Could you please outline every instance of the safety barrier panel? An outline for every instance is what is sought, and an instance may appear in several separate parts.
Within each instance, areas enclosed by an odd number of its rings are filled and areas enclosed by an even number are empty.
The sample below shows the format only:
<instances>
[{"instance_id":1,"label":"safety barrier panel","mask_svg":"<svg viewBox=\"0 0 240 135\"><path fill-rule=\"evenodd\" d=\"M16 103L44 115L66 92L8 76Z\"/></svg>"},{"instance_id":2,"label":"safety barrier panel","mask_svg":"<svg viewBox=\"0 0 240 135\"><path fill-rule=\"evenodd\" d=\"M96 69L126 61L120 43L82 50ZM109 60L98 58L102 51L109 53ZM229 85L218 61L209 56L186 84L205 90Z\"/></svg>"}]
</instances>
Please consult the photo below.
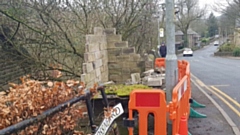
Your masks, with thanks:
<instances>
[{"instance_id":1,"label":"safety barrier panel","mask_svg":"<svg viewBox=\"0 0 240 135\"><path fill-rule=\"evenodd\" d=\"M178 81L180 81L185 75L190 74L190 70L189 63L187 61L183 60L178 60ZM163 67L166 68L165 62L165 58L156 58L154 66L155 68L159 68Z\"/></svg>"},{"instance_id":2,"label":"safety barrier panel","mask_svg":"<svg viewBox=\"0 0 240 135\"><path fill-rule=\"evenodd\" d=\"M190 110L190 105L189 101L190 97L190 90L188 86L189 84L188 80L188 76L186 75L185 75L178 84L177 84L173 90L172 98L172 102L170 104L171 108L169 114L170 112L170 119L171 119L173 124L172 125L172 131L173 135L175 135L179 134L179 128L181 120L182 117L188 118Z\"/></svg>"},{"instance_id":3,"label":"safety barrier panel","mask_svg":"<svg viewBox=\"0 0 240 135\"><path fill-rule=\"evenodd\" d=\"M133 120L133 112L134 110L138 111L139 117L139 135L147 135L148 133L148 124L147 126L148 120L148 115L151 113L153 113L154 117L154 134L157 135L166 135L166 128L167 130L166 123L167 105L166 103L165 92L161 90L156 89L152 90L154 89L145 90L147 89L143 90L135 90L130 93L129 108L129 119L127 120ZM133 135L133 127L129 127L129 135Z\"/></svg>"},{"instance_id":4,"label":"safety barrier panel","mask_svg":"<svg viewBox=\"0 0 240 135\"><path fill-rule=\"evenodd\" d=\"M178 79L179 79L177 84L174 88L172 94L172 101L167 105L165 97L165 92L161 90L153 90L155 89L147 90L135 90L130 94L129 107L129 120L133 120L132 113L133 110L137 110L139 114L139 135L147 135L147 119L149 113L154 113L154 119L155 123L154 128L154 134L159 135L166 135L166 114L169 113L169 119L172 120L172 135L183 135L187 134L187 120L189 116L190 112L190 103L189 101L191 97L191 93L190 70L190 66L188 62L183 60L178 60ZM157 58L155 62L155 68L157 67L162 68L160 67L165 67L165 58ZM129 129L129 135L133 135L133 129L131 126Z\"/></svg>"},{"instance_id":5,"label":"safety barrier panel","mask_svg":"<svg viewBox=\"0 0 240 135\"><path fill-rule=\"evenodd\" d=\"M155 66L154 64L155 69L157 67L161 68L162 67L166 68L165 67L165 59L163 58L156 58L155 61Z\"/></svg>"}]
</instances>

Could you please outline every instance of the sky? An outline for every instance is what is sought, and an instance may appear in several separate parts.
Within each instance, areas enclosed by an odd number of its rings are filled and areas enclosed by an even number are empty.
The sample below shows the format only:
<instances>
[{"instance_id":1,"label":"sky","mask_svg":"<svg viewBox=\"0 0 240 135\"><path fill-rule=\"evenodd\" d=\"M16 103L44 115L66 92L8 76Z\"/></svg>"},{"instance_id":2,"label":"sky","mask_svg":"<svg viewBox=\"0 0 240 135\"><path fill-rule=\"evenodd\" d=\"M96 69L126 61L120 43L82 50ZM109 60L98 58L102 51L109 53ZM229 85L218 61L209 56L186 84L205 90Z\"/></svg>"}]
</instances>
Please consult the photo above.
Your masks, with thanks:
<instances>
[{"instance_id":1,"label":"sky","mask_svg":"<svg viewBox=\"0 0 240 135\"><path fill-rule=\"evenodd\" d=\"M205 5L208 5L209 8L209 12L213 12L215 16L220 16L221 14L221 13L214 11L211 7L215 5L215 3L219 2L218 3L220 2L218 1L222 1L222 2L225 0L199 0L199 4L201 8L204 8Z\"/></svg>"}]
</instances>

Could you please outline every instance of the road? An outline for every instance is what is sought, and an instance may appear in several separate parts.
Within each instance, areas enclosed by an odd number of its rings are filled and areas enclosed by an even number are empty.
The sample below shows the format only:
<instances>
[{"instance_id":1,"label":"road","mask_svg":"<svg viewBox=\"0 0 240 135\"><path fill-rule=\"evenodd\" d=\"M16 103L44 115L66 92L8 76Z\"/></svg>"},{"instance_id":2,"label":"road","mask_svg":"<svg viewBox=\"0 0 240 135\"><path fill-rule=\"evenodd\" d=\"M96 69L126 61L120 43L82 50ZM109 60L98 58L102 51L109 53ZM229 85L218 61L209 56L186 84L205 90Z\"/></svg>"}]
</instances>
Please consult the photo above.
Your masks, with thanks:
<instances>
[{"instance_id":1,"label":"road","mask_svg":"<svg viewBox=\"0 0 240 135\"><path fill-rule=\"evenodd\" d=\"M190 62L190 69L192 74L191 78L195 80L199 85L200 86L204 88L208 94L212 96L212 97L229 116L238 128L240 129L240 59L233 59L213 56L213 53L217 50L217 46L210 45L203 48L194 52L194 56L192 57L183 57L179 55L177 59L184 59Z\"/></svg>"}]
</instances>

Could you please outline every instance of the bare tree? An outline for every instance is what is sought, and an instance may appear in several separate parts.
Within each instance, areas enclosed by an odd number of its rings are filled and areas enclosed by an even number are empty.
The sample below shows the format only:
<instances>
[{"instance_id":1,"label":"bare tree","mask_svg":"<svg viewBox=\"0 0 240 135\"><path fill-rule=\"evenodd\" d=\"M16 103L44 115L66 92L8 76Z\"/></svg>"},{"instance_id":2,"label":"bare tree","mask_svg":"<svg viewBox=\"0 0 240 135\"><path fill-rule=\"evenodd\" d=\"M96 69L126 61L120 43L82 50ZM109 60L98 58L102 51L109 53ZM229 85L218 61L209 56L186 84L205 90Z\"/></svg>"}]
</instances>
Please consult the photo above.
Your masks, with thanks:
<instances>
[{"instance_id":1,"label":"bare tree","mask_svg":"<svg viewBox=\"0 0 240 135\"><path fill-rule=\"evenodd\" d=\"M191 23L199 19L205 15L205 9L200 9L198 5L198 0L179 0L176 2L179 9L179 13L176 16L177 20L176 24L177 28L178 28L183 32L184 36L184 44L187 48L188 46L188 36L187 32L190 27Z\"/></svg>"},{"instance_id":2,"label":"bare tree","mask_svg":"<svg viewBox=\"0 0 240 135\"><path fill-rule=\"evenodd\" d=\"M62 71L64 75L62 79L70 77L71 78L80 78L81 70L81 66L83 59L83 55L85 43L85 34L89 33L94 26L93 22L96 22L96 19L93 19L90 10L87 6L81 5L85 3L69 3L67 0L66 2L46 1L42 0L38 1L18 1L10 0L8 4L1 4L0 12L1 14L1 18L7 22L4 22L11 32L9 32L10 36L4 35L5 39L12 45L12 49L16 50L22 57L26 59L18 62L23 63L29 62L28 65L30 65L32 71L37 71L34 73L40 73L44 78L49 77L49 71L56 69ZM27 55L18 49L23 48L28 52L29 55ZM78 5L80 5L80 9ZM3 34L3 28L2 31Z\"/></svg>"},{"instance_id":3,"label":"bare tree","mask_svg":"<svg viewBox=\"0 0 240 135\"><path fill-rule=\"evenodd\" d=\"M144 50L152 46L150 45L153 40L153 36L152 36L157 30L156 22L153 21L153 15L156 10L156 6L157 0L140 1L126 0L100 0L97 7L98 7L98 13L97 11L99 21L101 25L105 28L109 27L113 27L117 29L117 34L121 34L123 38L123 40L125 40L129 41L129 45L132 46L136 47L136 51L139 53L144 52ZM157 37L157 35L155 34L156 35L155 40Z\"/></svg>"}]
</instances>

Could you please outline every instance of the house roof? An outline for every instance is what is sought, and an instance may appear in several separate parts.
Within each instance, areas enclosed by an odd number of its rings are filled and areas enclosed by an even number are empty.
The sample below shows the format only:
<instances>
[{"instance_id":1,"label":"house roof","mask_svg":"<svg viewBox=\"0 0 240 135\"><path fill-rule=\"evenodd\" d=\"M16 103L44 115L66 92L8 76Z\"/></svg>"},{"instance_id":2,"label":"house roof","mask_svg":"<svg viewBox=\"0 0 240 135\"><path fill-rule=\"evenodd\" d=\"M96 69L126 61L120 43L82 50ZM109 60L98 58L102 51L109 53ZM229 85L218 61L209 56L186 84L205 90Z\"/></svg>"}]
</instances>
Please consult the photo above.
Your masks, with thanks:
<instances>
[{"instance_id":1,"label":"house roof","mask_svg":"<svg viewBox=\"0 0 240 135\"><path fill-rule=\"evenodd\" d=\"M190 27L187 32L188 35L195 35L195 37L200 37L200 36L197 32L193 31ZM175 32L175 35L184 35L182 31L180 30L179 30Z\"/></svg>"},{"instance_id":2,"label":"house roof","mask_svg":"<svg viewBox=\"0 0 240 135\"><path fill-rule=\"evenodd\" d=\"M182 31L179 30L175 32L175 35L184 35Z\"/></svg>"},{"instance_id":3,"label":"house roof","mask_svg":"<svg viewBox=\"0 0 240 135\"><path fill-rule=\"evenodd\" d=\"M198 35L198 33L197 33L190 28L189 28L187 32L188 35Z\"/></svg>"}]
</instances>

